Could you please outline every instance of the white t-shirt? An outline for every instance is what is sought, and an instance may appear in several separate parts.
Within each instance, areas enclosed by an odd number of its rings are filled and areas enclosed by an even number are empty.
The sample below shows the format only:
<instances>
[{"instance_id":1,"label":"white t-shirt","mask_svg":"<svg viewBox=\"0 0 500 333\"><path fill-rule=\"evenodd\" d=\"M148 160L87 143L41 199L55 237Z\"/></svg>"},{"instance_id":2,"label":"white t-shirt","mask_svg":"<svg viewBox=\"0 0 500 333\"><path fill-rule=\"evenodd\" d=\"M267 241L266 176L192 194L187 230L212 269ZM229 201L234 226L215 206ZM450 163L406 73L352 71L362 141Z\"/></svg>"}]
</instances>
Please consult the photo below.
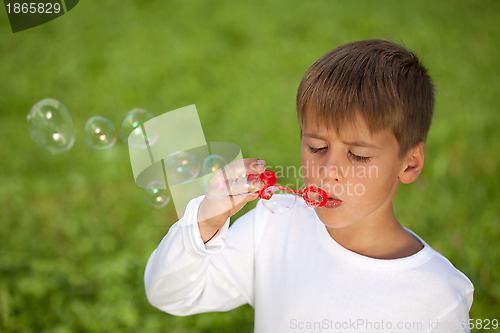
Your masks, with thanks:
<instances>
[{"instance_id":1,"label":"white t-shirt","mask_svg":"<svg viewBox=\"0 0 500 333\"><path fill-rule=\"evenodd\" d=\"M332 239L312 208L295 208L284 214L272 214L259 202L255 208L240 218L229 228L229 220L207 244L203 244L197 224L197 212L203 196L189 202L184 216L172 226L148 261L145 273L146 294L151 304L163 311L180 316L212 311L226 311L247 303L255 308L255 332L468 332L467 324L474 291L472 283L445 258L415 235L425 247L410 257L389 260L369 258L347 250Z\"/></svg>"}]
</instances>

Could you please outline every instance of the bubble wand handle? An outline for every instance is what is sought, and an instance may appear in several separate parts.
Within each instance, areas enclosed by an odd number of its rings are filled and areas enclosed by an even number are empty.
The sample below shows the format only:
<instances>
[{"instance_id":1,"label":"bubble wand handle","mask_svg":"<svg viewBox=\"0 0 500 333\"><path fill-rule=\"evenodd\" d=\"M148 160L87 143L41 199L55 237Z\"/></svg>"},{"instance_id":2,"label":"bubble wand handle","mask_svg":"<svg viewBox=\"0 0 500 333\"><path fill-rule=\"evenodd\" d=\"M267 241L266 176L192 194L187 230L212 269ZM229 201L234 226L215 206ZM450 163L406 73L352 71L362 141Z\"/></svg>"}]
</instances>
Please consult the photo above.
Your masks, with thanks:
<instances>
[{"instance_id":1,"label":"bubble wand handle","mask_svg":"<svg viewBox=\"0 0 500 333\"><path fill-rule=\"evenodd\" d=\"M259 198L268 200L272 195L272 193L266 193L267 188L271 187L276 185L277 181L276 173L272 171L268 170L265 170L262 174L258 175L259 174L249 174L247 180L250 184L250 182L254 182L260 180L264 185L264 187L258 192L259 194Z\"/></svg>"},{"instance_id":2,"label":"bubble wand handle","mask_svg":"<svg viewBox=\"0 0 500 333\"><path fill-rule=\"evenodd\" d=\"M286 187L280 186L276 186L278 190L282 190L286 191L291 192L298 195L303 195L304 193L304 191L297 190Z\"/></svg>"},{"instance_id":3,"label":"bubble wand handle","mask_svg":"<svg viewBox=\"0 0 500 333\"><path fill-rule=\"evenodd\" d=\"M301 195L305 201L309 206L315 207L319 207L323 206L327 203L328 197L327 193L323 190L319 188L312 186L307 187L302 191L293 189L286 187L280 186L276 186L277 180L276 173L267 169L265 172L260 175L252 174L248 175L248 181L254 181L259 180L264 183L264 187L259 192L259 198L263 199L268 200L273 196L274 191L268 191L267 189L272 186L275 186L277 190L282 190L294 193L294 194ZM322 199L318 200L310 197L311 193L314 193Z\"/></svg>"}]
</instances>

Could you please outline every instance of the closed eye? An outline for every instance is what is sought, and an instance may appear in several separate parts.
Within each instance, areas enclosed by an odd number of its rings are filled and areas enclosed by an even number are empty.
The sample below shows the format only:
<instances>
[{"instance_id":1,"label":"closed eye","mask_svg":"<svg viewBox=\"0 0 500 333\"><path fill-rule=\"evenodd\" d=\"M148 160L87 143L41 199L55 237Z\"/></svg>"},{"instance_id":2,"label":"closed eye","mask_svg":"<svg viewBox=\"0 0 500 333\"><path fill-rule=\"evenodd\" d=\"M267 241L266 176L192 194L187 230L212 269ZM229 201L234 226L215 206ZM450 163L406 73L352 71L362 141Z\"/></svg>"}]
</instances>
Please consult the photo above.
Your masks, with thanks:
<instances>
[{"instance_id":1,"label":"closed eye","mask_svg":"<svg viewBox=\"0 0 500 333\"><path fill-rule=\"evenodd\" d=\"M348 157L352 158L356 161L361 162L367 162L369 161L371 157L366 156L362 156L358 155L355 154L350 151L348 151Z\"/></svg>"},{"instance_id":2,"label":"closed eye","mask_svg":"<svg viewBox=\"0 0 500 333\"><path fill-rule=\"evenodd\" d=\"M324 147L316 148L308 146L310 152L314 154L317 153L318 153L327 149L329 147Z\"/></svg>"}]
</instances>

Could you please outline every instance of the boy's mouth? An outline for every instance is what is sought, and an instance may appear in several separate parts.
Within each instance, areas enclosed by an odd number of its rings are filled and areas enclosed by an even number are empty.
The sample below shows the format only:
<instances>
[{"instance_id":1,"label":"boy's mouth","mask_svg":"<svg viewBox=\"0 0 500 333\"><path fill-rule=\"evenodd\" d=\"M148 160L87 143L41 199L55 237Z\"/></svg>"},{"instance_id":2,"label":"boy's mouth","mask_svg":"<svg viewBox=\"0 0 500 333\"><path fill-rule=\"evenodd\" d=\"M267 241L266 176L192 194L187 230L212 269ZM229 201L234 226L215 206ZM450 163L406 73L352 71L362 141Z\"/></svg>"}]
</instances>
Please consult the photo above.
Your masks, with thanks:
<instances>
[{"instance_id":1,"label":"boy's mouth","mask_svg":"<svg viewBox=\"0 0 500 333\"><path fill-rule=\"evenodd\" d=\"M329 196L327 202L324 207L327 208L335 208L339 207L342 203L342 200L339 199L332 196Z\"/></svg>"}]
</instances>

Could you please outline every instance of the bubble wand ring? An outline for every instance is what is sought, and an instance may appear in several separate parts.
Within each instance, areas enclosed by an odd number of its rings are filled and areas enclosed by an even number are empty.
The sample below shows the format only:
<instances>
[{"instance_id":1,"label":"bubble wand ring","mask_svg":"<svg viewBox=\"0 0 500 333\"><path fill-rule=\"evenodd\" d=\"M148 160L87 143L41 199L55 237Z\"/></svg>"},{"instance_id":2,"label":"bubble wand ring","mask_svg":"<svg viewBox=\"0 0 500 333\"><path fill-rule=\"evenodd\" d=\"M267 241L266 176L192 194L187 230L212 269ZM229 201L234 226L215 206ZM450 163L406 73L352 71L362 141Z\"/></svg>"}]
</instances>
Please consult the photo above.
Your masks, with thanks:
<instances>
[{"instance_id":1,"label":"bubble wand ring","mask_svg":"<svg viewBox=\"0 0 500 333\"><path fill-rule=\"evenodd\" d=\"M258 197L262 199L269 200L273 195L275 190L282 190L290 192L294 194L301 195L305 201L308 206L313 207L321 207L325 205L328 201L328 197L327 193L323 190L317 187L311 186L307 187L302 191L297 190L286 187L276 185L277 180L276 173L267 169L265 172L260 175L252 174L248 176L248 182L259 180L264 183L264 188L257 193L259 193ZM315 200L308 195L311 193L317 193L321 197L321 201ZM276 189L273 191L268 191L272 186Z\"/></svg>"}]
</instances>

